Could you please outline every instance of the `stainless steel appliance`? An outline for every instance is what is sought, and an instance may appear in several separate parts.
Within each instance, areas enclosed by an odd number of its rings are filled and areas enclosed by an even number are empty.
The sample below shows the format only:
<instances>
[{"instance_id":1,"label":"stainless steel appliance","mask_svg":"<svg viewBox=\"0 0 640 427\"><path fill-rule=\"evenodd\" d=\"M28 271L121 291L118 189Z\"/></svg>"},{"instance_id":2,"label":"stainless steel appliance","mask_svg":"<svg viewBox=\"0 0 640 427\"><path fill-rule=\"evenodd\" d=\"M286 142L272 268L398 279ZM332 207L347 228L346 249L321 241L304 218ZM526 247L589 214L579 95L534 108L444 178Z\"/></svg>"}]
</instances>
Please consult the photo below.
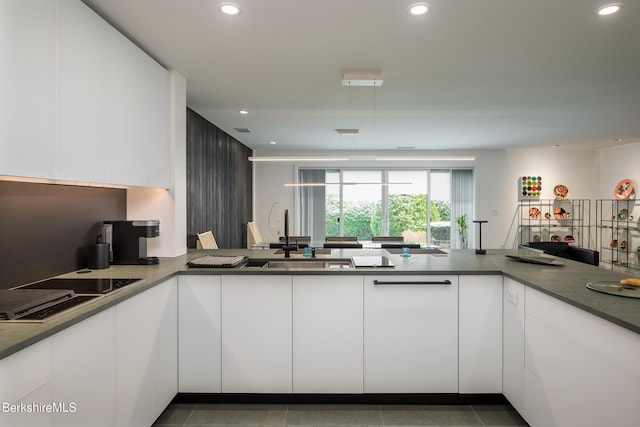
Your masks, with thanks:
<instances>
[{"instance_id":1,"label":"stainless steel appliance","mask_svg":"<svg viewBox=\"0 0 640 427\"><path fill-rule=\"evenodd\" d=\"M110 244L112 255L111 263L123 265L152 264L158 264L159 260L157 257L147 257L147 239L159 236L159 221L155 220L142 220L140 221L104 221L104 225L111 225L110 235L104 236L105 242Z\"/></svg>"},{"instance_id":2,"label":"stainless steel appliance","mask_svg":"<svg viewBox=\"0 0 640 427\"><path fill-rule=\"evenodd\" d=\"M54 278L8 290L0 290L0 321L17 322L43 322L70 309L106 295L119 289L142 280L134 278Z\"/></svg>"},{"instance_id":3,"label":"stainless steel appliance","mask_svg":"<svg viewBox=\"0 0 640 427\"><path fill-rule=\"evenodd\" d=\"M65 289L72 290L75 294L82 295L104 295L141 280L143 280L138 278L54 278L31 284L17 288L22 290L29 289L39 289L60 290Z\"/></svg>"}]
</instances>

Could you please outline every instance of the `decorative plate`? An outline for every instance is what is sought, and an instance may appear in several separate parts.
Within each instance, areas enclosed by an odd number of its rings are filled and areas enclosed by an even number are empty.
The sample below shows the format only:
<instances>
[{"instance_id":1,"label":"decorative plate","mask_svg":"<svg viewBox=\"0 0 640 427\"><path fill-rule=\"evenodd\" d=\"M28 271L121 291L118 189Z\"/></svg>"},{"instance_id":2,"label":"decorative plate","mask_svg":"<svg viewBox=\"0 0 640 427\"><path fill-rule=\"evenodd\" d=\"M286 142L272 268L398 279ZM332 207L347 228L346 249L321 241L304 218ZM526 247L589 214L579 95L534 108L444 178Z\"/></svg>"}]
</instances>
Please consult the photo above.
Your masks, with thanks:
<instances>
[{"instance_id":1,"label":"decorative plate","mask_svg":"<svg viewBox=\"0 0 640 427\"><path fill-rule=\"evenodd\" d=\"M555 207L554 210L554 217L557 219L567 219L569 216L569 214L564 208L560 207Z\"/></svg>"},{"instance_id":2,"label":"decorative plate","mask_svg":"<svg viewBox=\"0 0 640 427\"><path fill-rule=\"evenodd\" d=\"M594 281L586 284L586 287L590 289L595 291L618 296L632 298L640 298L640 287L628 286L622 285L618 282L612 281Z\"/></svg>"},{"instance_id":3,"label":"decorative plate","mask_svg":"<svg viewBox=\"0 0 640 427\"><path fill-rule=\"evenodd\" d=\"M553 192L555 196L556 200L564 200L569 198L569 189L564 185L560 184L555 186Z\"/></svg>"},{"instance_id":4,"label":"decorative plate","mask_svg":"<svg viewBox=\"0 0 640 427\"><path fill-rule=\"evenodd\" d=\"M531 207L529 210L529 217L532 219L540 219L541 215L541 211L536 207Z\"/></svg>"},{"instance_id":5,"label":"decorative plate","mask_svg":"<svg viewBox=\"0 0 640 427\"><path fill-rule=\"evenodd\" d=\"M633 183L630 179L622 179L617 185L615 189L614 195L616 199L620 200L624 200L628 199L635 198L635 192L634 188Z\"/></svg>"},{"instance_id":6,"label":"decorative plate","mask_svg":"<svg viewBox=\"0 0 640 427\"><path fill-rule=\"evenodd\" d=\"M619 220L623 221L627 219L628 214L628 210L625 208L619 211L617 216Z\"/></svg>"}]
</instances>

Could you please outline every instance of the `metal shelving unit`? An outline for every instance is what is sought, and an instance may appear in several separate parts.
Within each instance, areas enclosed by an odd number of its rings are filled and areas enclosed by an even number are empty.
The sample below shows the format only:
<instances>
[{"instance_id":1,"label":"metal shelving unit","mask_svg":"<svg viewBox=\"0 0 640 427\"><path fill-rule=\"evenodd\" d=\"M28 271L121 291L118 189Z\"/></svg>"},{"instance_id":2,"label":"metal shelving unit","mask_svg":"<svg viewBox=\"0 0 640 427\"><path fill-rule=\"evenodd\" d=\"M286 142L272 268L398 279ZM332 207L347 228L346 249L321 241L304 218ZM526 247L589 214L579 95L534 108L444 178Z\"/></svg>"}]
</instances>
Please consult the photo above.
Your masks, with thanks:
<instances>
[{"instance_id":1,"label":"metal shelving unit","mask_svg":"<svg viewBox=\"0 0 640 427\"><path fill-rule=\"evenodd\" d=\"M519 201L519 244L526 244L537 241L564 241L578 247L589 248L590 244L591 216L591 200L583 199L568 199L564 200L548 199Z\"/></svg>"},{"instance_id":2,"label":"metal shelving unit","mask_svg":"<svg viewBox=\"0 0 640 427\"><path fill-rule=\"evenodd\" d=\"M600 263L601 267L622 271L635 270L640 270L640 201L632 200L598 199L596 203L596 239L600 256Z\"/></svg>"}]
</instances>

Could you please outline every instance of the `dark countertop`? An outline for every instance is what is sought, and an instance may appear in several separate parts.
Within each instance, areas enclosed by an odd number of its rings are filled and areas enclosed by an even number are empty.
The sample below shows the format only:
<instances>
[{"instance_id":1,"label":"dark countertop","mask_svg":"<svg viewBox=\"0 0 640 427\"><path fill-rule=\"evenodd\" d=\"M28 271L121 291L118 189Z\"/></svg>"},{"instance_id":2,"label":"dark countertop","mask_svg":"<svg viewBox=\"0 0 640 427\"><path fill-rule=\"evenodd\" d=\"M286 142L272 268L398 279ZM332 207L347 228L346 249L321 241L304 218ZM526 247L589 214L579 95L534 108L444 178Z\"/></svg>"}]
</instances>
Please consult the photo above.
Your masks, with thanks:
<instances>
[{"instance_id":1,"label":"dark countertop","mask_svg":"<svg viewBox=\"0 0 640 427\"><path fill-rule=\"evenodd\" d=\"M0 323L0 359L8 356L54 334L99 312L111 307L172 277L181 274L222 274L226 275L287 274L303 275L314 274L400 275L417 274L444 274L479 275L502 274L636 333L640 333L640 300L604 294L587 289L585 283L597 280L618 280L629 275L573 261L562 259L565 265L559 267L529 264L513 261L505 257L504 253L519 253L519 250L488 250L486 255L476 255L473 250L454 250L445 255L413 254L407 258L376 249L333 249L331 255L318 255L318 258L349 258L359 255L385 255L393 261L395 268L362 268L346 270L308 270L264 269L253 267L228 269L190 268L185 265L190 260L209 254L222 255L247 255L251 258L263 260L282 259L283 255L275 255L275 249L231 249L233 250L191 251L185 255L173 258L161 258L160 264L149 266L115 266L102 270L95 270L79 276L75 271L58 277L106 278L143 277L143 281L122 289L65 313L43 323ZM304 255L292 255L293 258L304 258Z\"/></svg>"}]
</instances>

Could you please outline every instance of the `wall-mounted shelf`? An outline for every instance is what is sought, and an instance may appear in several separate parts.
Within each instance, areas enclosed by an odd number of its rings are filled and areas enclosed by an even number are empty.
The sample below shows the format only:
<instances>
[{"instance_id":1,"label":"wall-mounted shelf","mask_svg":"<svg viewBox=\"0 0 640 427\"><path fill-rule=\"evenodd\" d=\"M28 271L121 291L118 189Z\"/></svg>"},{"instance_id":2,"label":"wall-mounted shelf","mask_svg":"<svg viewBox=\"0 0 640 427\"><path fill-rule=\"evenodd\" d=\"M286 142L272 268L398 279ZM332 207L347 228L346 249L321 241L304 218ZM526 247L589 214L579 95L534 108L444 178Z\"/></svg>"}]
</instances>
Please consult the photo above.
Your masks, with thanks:
<instances>
[{"instance_id":1,"label":"wall-mounted shelf","mask_svg":"<svg viewBox=\"0 0 640 427\"><path fill-rule=\"evenodd\" d=\"M519 228L519 244L526 244L537 241L563 241L578 247L588 248L590 240L590 211L591 201L586 199L568 199L564 200L548 199L532 200L520 201L518 214Z\"/></svg>"},{"instance_id":2,"label":"wall-mounted shelf","mask_svg":"<svg viewBox=\"0 0 640 427\"><path fill-rule=\"evenodd\" d=\"M598 199L596 203L596 220L597 224L596 231L598 250L600 254L600 266L621 271L640 270L640 201L632 200Z\"/></svg>"}]
</instances>

